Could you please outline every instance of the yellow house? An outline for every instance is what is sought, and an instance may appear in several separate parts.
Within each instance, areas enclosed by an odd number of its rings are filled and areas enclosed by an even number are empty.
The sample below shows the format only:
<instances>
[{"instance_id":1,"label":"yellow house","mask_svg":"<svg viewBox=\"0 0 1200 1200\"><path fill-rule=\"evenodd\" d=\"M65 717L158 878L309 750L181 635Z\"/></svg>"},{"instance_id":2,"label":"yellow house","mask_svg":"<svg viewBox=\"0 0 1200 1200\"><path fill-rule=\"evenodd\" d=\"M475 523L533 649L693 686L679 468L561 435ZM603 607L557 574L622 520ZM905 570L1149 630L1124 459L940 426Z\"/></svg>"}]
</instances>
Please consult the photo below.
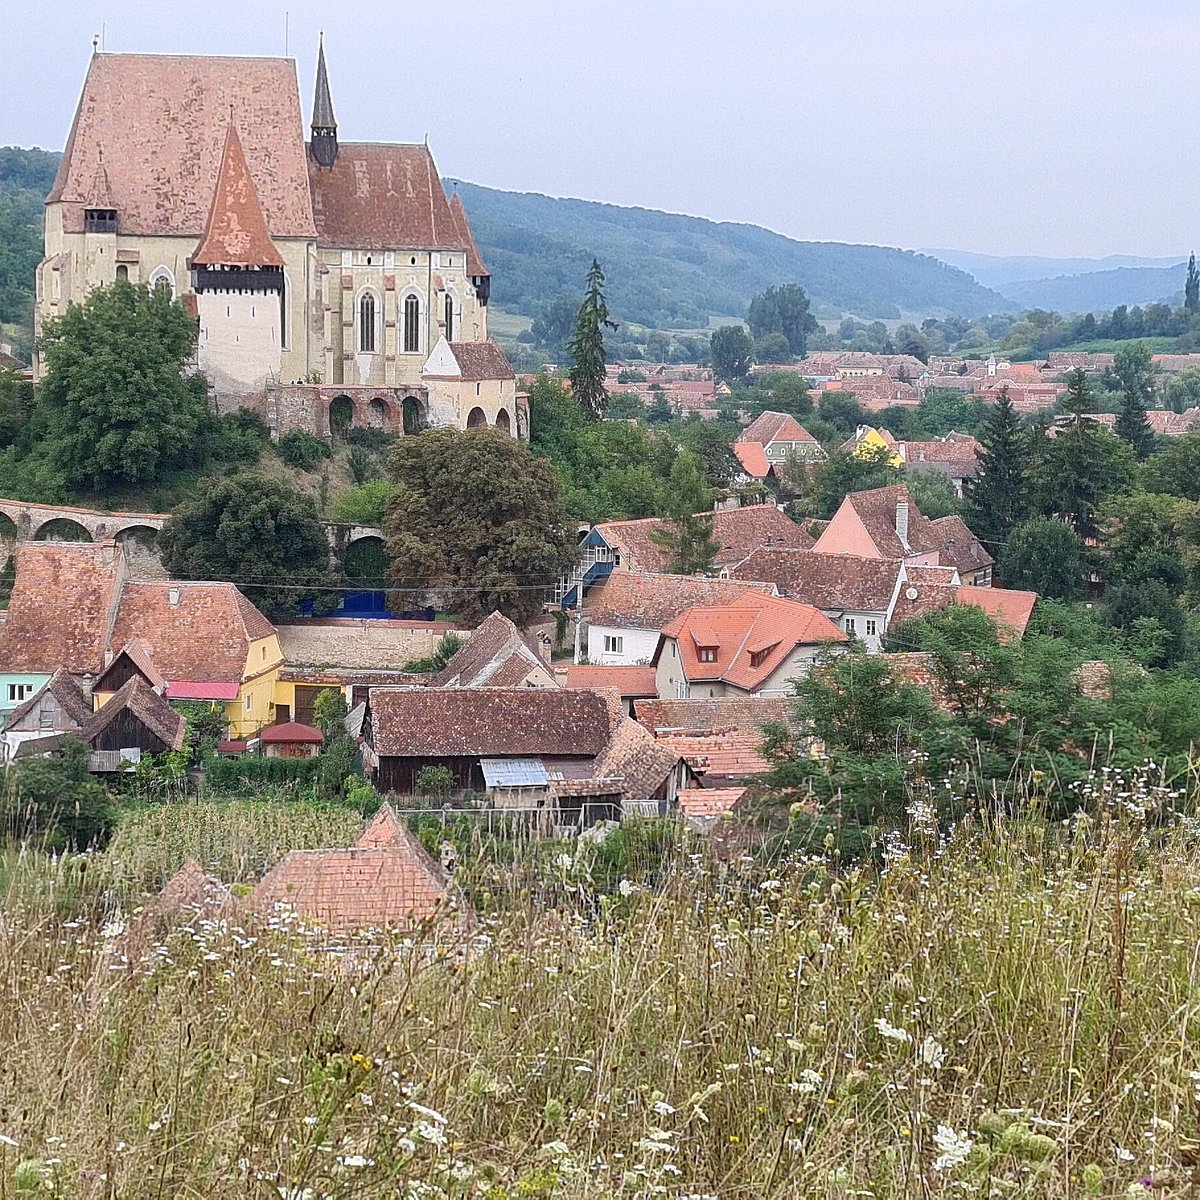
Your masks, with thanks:
<instances>
[{"instance_id":1,"label":"yellow house","mask_svg":"<svg viewBox=\"0 0 1200 1200\"><path fill-rule=\"evenodd\" d=\"M206 702L223 710L232 738L246 738L275 720L275 686L284 659L276 630L263 615L232 583L169 581L139 582L127 581L122 588L109 643L120 648L97 679L93 689L94 704L98 709L132 674L140 674L169 699Z\"/></svg>"},{"instance_id":2,"label":"yellow house","mask_svg":"<svg viewBox=\"0 0 1200 1200\"><path fill-rule=\"evenodd\" d=\"M887 460L890 465L898 469L903 468L904 462L899 453L896 441L888 431L862 425L856 432L855 437L843 446L853 457L862 459L876 456L882 451L891 451Z\"/></svg>"}]
</instances>

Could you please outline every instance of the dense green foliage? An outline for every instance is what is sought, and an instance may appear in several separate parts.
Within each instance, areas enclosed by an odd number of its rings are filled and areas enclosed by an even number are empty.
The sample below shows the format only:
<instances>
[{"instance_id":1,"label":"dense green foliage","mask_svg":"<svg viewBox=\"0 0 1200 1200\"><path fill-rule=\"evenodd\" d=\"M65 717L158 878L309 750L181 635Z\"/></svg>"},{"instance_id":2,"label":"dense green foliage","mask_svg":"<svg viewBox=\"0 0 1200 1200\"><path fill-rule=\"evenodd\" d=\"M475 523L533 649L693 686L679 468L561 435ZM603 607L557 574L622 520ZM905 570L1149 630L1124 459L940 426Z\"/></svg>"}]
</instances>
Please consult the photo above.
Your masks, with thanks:
<instances>
[{"instance_id":1,"label":"dense green foliage","mask_svg":"<svg viewBox=\"0 0 1200 1200\"><path fill-rule=\"evenodd\" d=\"M604 293L605 275L598 261L594 260L587 276L587 289L577 314L574 331L568 345L571 361L569 376L573 394L584 412L592 419L604 418L608 403L604 335L606 329L617 330L617 325L609 319Z\"/></svg>"},{"instance_id":2,"label":"dense green foliage","mask_svg":"<svg viewBox=\"0 0 1200 1200\"><path fill-rule=\"evenodd\" d=\"M388 464L394 493L386 512L384 527L391 561L389 580L401 610L423 605L440 595L447 596L447 606L471 623L499 610L521 625L537 614L560 574L573 563L577 552L553 466L532 454L528 446L490 428L461 431L443 427L397 441Z\"/></svg>"},{"instance_id":3,"label":"dense green foliage","mask_svg":"<svg viewBox=\"0 0 1200 1200\"><path fill-rule=\"evenodd\" d=\"M243 475L208 482L197 497L177 506L158 538L164 567L179 579L212 579L233 581L268 616L294 614L307 604L326 612L335 607L340 579L329 566L329 543L313 501L280 482L255 476Z\"/></svg>"},{"instance_id":4,"label":"dense green foliage","mask_svg":"<svg viewBox=\"0 0 1200 1200\"><path fill-rule=\"evenodd\" d=\"M792 283L781 287L772 287L751 299L746 318L755 341L755 353L759 361L778 361L789 358L803 358L806 354L808 337L820 327L810 312L809 300L803 289ZM773 351L774 346L782 338L782 354Z\"/></svg>"},{"instance_id":5,"label":"dense green foliage","mask_svg":"<svg viewBox=\"0 0 1200 1200\"><path fill-rule=\"evenodd\" d=\"M783 280L795 281L820 309L855 312L871 317L896 318L901 311L922 313L955 312L971 316L1006 309L1006 301L964 273L927 256L875 246L798 242L761 228L575 200L506 192L457 181L482 254L495 276L494 302L507 310L534 316L548 297L570 294L594 257L604 261L610 278L609 301L616 320L665 329L705 328L713 317L745 314L752 298Z\"/></svg>"},{"instance_id":6,"label":"dense green foliage","mask_svg":"<svg viewBox=\"0 0 1200 1200\"><path fill-rule=\"evenodd\" d=\"M55 850L88 850L105 840L113 819L113 807L106 788L88 769L88 747L76 738L65 737L60 755L51 758L35 757L21 760L6 772L0 807L4 830L10 836Z\"/></svg>"},{"instance_id":7,"label":"dense green foliage","mask_svg":"<svg viewBox=\"0 0 1200 1200\"><path fill-rule=\"evenodd\" d=\"M36 149L26 150L13 147L0 147L0 324L10 323L21 327L28 337L32 332L35 269L42 256L44 200L52 185L59 158L57 154ZM28 350L28 342L21 349Z\"/></svg>"}]
</instances>

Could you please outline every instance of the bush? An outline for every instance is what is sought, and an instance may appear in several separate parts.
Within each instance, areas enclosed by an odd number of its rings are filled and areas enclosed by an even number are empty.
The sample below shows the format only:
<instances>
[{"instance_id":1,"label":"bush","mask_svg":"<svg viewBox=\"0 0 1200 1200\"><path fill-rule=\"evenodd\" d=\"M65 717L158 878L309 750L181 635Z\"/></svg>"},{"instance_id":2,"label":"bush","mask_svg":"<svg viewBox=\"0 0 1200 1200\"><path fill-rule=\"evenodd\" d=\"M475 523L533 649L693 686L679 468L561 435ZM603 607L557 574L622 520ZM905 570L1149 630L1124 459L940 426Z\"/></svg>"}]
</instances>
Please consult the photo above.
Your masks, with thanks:
<instances>
[{"instance_id":1,"label":"bush","mask_svg":"<svg viewBox=\"0 0 1200 1200\"><path fill-rule=\"evenodd\" d=\"M282 460L292 467L302 470L312 470L321 462L332 458L333 450L329 443L302 430L295 429L280 438L276 446L277 452Z\"/></svg>"},{"instance_id":2,"label":"bush","mask_svg":"<svg viewBox=\"0 0 1200 1200\"><path fill-rule=\"evenodd\" d=\"M232 413L214 418L211 434L211 457L219 462L232 465L250 465L258 462L263 447L270 439L269 431L262 419L256 412L246 409L239 409Z\"/></svg>"},{"instance_id":3,"label":"bush","mask_svg":"<svg viewBox=\"0 0 1200 1200\"><path fill-rule=\"evenodd\" d=\"M245 755L237 758L212 757L206 761L206 784L211 789L231 794L238 794L280 784L311 784L316 777L320 766L320 757L295 759L261 757L253 755Z\"/></svg>"},{"instance_id":4,"label":"bush","mask_svg":"<svg viewBox=\"0 0 1200 1200\"><path fill-rule=\"evenodd\" d=\"M88 748L76 738L66 737L62 743L62 753L59 757L26 759L8 768L2 804L5 827L9 835L20 839L41 841L48 850L84 850L105 842L112 825L113 813L108 790L88 770Z\"/></svg>"}]
</instances>

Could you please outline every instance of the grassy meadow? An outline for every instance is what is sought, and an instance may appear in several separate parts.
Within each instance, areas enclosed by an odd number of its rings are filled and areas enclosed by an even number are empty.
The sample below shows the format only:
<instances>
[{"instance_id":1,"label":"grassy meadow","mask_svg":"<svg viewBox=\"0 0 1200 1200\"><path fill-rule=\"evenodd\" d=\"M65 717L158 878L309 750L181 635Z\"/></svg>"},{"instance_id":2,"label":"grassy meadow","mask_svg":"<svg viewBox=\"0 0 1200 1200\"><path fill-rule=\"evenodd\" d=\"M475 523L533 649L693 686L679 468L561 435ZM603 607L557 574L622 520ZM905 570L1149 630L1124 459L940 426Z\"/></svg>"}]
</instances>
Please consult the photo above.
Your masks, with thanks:
<instances>
[{"instance_id":1,"label":"grassy meadow","mask_svg":"<svg viewBox=\"0 0 1200 1200\"><path fill-rule=\"evenodd\" d=\"M191 921L136 951L121 934L143 896L188 853L200 854L229 881L248 881L287 847L351 842L359 827L355 814L243 803L224 814L178 806L127 817L105 852L54 858L14 846L0 863L0 1199L49 1193L73 1197L336 1198L698 1197L1191 1196L1200 1112L1200 832L1188 821L1145 822L1156 799L1135 785L1097 783L1089 816L1065 825L968 823L940 837L918 809L871 865L844 865L832 851L773 866L712 860L701 844L680 843L655 888L628 879L597 893L584 854L510 864L522 887L472 886L483 930L470 954L420 938L365 937L353 956L329 956L316 935L281 917Z\"/></svg>"}]
</instances>

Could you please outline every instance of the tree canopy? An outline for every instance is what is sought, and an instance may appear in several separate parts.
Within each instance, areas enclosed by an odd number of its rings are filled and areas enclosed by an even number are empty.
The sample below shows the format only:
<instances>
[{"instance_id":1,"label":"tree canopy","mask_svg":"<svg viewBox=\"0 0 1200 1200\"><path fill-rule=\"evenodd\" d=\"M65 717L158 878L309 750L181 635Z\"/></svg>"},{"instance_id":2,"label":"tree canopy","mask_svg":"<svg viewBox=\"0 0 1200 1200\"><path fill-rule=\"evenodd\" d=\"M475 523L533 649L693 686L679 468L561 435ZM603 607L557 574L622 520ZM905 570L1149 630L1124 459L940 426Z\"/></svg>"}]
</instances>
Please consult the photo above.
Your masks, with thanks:
<instances>
[{"instance_id":1,"label":"tree canopy","mask_svg":"<svg viewBox=\"0 0 1200 1200\"><path fill-rule=\"evenodd\" d=\"M772 338L782 338L786 354L802 359L807 351L808 337L820 327L811 314L808 297L803 289L794 283L770 288L751 299L747 320L756 343ZM765 361L773 361L777 355L765 353L759 356Z\"/></svg>"},{"instance_id":2,"label":"tree canopy","mask_svg":"<svg viewBox=\"0 0 1200 1200\"><path fill-rule=\"evenodd\" d=\"M397 441L388 464L394 494L388 505L384 525L388 552L393 562L388 577L401 609L434 603L439 597L465 620L476 621L497 610L523 625L539 613L560 574L575 561L577 552L562 501L558 479L551 464L534 456L527 446L498 431L484 428L462 431L444 427Z\"/></svg>"}]
</instances>

